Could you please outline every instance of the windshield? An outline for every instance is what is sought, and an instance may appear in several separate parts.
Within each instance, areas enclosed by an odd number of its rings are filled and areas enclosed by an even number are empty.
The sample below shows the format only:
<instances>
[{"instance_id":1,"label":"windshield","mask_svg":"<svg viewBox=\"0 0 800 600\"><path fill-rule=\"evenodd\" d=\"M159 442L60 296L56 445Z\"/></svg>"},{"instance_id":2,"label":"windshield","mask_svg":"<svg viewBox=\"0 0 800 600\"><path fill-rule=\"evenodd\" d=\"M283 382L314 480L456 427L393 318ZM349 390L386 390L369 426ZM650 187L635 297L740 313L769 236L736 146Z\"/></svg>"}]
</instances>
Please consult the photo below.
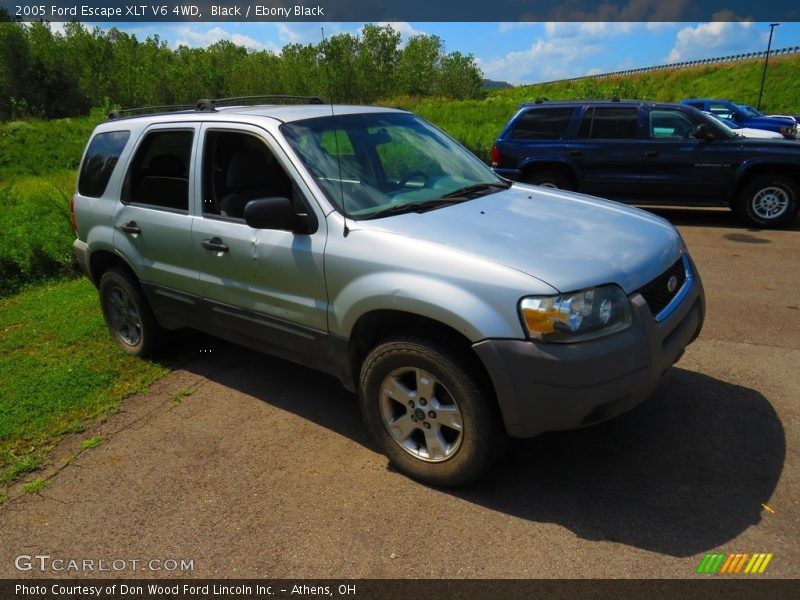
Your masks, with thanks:
<instances>
[{"instance_id":1,"label":"windshield","mask_svg":"<svg viewBox=\"0 0 800 600\"><path fill-rule=\"evenodd\" d=\"M420 118L408 113L369 113L316 118L288 123L281 126L281 131L308 170L315 178L331 203L341 212L344 201L347 216L357 219L370 218L409 211L436 208L508 187L507 183L496 175L476 157L443 133Z\"/></svg>"},{"instance_id":2,"label":"windshield","mask_svg":"<svg viewBox=\"0 0 800 600\"><path fill-rule=\"evenodd\" d=\"M748 105L738 105L738 107L741 111L745 113L746 116L751 117L759 117L764 115L754 108Z\"/></svg>"}]
</instances>

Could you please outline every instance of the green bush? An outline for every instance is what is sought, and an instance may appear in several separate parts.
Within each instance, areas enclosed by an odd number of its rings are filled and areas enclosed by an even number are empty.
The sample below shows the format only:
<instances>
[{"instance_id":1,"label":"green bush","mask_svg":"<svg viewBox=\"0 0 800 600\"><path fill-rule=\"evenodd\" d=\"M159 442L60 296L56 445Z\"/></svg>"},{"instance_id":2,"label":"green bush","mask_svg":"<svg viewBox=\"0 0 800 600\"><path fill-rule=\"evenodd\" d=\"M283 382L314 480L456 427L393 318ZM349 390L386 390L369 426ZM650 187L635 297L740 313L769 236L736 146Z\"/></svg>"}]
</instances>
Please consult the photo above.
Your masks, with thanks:
<instances>
[{"instance_id":1,"label":"green bush","mask_svg":"<svg viewBox=\"0 0 800 600\"><path fill-rule=\"evenodd\" d=\"M26 284L51 277L65 275L75 271L75 260L71 244L75 237L70 225L69 200L74 184L74 172L63 171L48 177L26 177L0 186L0 201L4 208L0 214L0 297L13 294Z\"/></svg>"}]
</instances>

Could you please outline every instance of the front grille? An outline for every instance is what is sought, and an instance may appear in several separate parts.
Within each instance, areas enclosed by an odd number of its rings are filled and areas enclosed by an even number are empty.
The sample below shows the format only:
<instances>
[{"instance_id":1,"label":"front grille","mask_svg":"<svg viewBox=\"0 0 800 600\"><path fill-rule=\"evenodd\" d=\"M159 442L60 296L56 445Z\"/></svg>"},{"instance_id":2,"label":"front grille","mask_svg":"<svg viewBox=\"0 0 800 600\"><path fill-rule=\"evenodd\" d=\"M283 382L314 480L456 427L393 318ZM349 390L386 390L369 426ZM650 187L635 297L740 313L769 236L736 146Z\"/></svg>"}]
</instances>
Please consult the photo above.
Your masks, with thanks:
<instances>
[{"instance_id":1,"label":"front grille","mask_svg":"<svg viewBox=\"0 0 800 600\"><path fill-rule=\"evenodd\" d=\"M680 257L669 269L641 288L637 290L644 298L652 314L657 317L662 310L668 305L681 289L685 282L687 275L683 257ZM674 276L678 280L673 291L669 291L668 282Z\"/></svg>"}]
</instances>

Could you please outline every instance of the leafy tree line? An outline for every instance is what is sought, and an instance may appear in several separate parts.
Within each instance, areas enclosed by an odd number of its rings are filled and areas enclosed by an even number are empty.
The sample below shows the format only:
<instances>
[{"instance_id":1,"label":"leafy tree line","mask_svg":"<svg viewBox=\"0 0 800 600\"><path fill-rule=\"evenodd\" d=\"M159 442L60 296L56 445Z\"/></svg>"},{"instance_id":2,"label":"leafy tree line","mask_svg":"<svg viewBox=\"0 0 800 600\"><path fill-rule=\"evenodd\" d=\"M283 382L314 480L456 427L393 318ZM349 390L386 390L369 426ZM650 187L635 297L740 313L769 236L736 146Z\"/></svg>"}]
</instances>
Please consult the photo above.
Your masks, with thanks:
<instances>
[{"instance_id":1,"label":"leafy tree line","mask_svg":"<svg viewBox=\"0 0 800 600\"><path fill-rule=\"evenodd\" d=\"M248 49L224 40L205 48L171 47L156 35L140 42L135 36L118 30L89 29L76 22L66 24L64 32L53 33L47 23L23 24L0 22L0 120L22 117L55 118L84 115L94 106L132 107L168 104L194 104L198 98L266 94L317 95L336 102L368 103L394 96L440 96L463 99L481 95L482 75L472 56L457 52L445 53L441 38L431 35L415 35L402 47L400 34L390 26L366 25L357 36L344 32L317 44L289 44L278 53Z\"/></svg>"}]
</instances>

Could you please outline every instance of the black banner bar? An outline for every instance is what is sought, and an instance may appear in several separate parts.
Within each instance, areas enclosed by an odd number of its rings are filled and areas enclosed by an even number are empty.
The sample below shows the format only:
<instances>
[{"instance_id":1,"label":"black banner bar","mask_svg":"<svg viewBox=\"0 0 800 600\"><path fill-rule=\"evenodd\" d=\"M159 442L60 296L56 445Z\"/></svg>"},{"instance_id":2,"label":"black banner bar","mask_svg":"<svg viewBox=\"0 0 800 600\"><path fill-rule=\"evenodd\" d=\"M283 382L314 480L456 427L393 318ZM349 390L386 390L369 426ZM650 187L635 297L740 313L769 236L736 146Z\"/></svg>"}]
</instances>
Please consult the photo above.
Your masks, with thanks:
<instances>
[{"instance_id":1,"label":"black banner bar","mask_svg":"<svg viewBox=\"0 0 800 600\"><path fill-rule=\"evenodd\" d=\"M645 22L734 21L744 19L758 21L800 21L800 4L795 0L772 0L768 2L753 2L746 0L559 0L439 0L183 0L0 0L0 5L11 18L25 21L138 22L226 22L325 22L374 22L393 21L432 22L603 21Z\"/></svg>"},{"instance_id":2,"label":"black banner bar","mask_svg":"<svg viewBox=\"0 0 800 600\"><path fill-rule=\"evenodd\" d=\"M235 600L316 600L322 598L372 600L462 600L532 600L540 598L550 600L592 598L667 600L696 598L730 600L754 598L776 600L800 597L800 585L797 580L731 579L718 576L698 576L692 579L678 580L357 580L228 580L116 580L112 579L18 580L0 580L0 598L7 600L205 600L228 598Z\"/></svg>"}]
</instances>

